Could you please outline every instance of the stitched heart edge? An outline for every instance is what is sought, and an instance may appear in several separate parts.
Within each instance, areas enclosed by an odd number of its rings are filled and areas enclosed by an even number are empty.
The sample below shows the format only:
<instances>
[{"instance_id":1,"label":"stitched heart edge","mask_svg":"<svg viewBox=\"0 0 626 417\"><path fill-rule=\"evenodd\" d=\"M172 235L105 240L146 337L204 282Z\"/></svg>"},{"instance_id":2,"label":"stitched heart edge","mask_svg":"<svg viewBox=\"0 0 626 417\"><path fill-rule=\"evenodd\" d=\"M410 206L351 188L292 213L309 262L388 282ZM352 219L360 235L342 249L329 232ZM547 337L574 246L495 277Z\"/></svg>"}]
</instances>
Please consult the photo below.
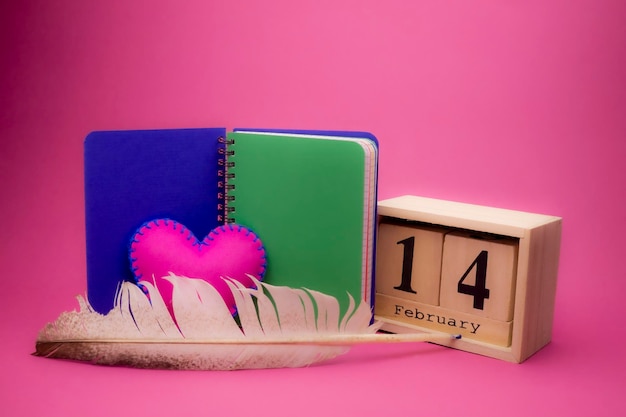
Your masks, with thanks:
<instances>
[{"instance_id":1,"label":"stitched heart edge","mask_svg":"<svg viewBox=\"0 0 626 417\"><path fill-rule=\"evenodd\" d=\"M267 257L265 248L257 234L249 228L243 225L230 223L216 227L209 232L201 242L191 230L181 223L175 220L167 218L159 218L147 221L137 228L129 243L128 249L130 265L134 281L137 284L143 289L139 282L143 276L142 274L137 275L136 272L140 268L134 264L138 259L133 257L134 249L132 245L139 242L136 238L137 235L143 235L143 230L155 227L161 227L160 221L162 221L164 226L170 226L171 221L173 230L180 230L181 235L187 233L186 239L191 241L192 246L196 246L200 245L209 247L211 243L220 232L234 231L246 233L246 237L253 235L252 243L260 242L257 250L262 252L260 259L262 260L261 269L256 277L260 281L262 281L267 270Z\"/></svg>"}]
</instances>

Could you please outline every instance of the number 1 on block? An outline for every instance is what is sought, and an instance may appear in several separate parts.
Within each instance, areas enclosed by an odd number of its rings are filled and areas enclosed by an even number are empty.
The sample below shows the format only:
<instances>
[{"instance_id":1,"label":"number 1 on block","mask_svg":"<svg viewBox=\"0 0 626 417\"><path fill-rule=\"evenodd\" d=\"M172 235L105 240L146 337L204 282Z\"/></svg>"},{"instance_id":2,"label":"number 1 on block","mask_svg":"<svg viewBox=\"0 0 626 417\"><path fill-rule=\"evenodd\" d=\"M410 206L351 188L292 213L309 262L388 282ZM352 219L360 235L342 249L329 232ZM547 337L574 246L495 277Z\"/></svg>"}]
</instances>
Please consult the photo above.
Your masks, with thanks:
<instances>
[{"instance_id":1,"label":"number 1 on block","mask_svg":"<svg viewBox=\"0 0 626 417\"><path fill-rule=\"evenodd\" d=\"M435 305L439 305L439 293L441 270L441 261L444 232L435 228L415 227L409 224L402 224L380 223L377 245L376 286L377 293L403 299Z\"/></svg>"}]
</instances>

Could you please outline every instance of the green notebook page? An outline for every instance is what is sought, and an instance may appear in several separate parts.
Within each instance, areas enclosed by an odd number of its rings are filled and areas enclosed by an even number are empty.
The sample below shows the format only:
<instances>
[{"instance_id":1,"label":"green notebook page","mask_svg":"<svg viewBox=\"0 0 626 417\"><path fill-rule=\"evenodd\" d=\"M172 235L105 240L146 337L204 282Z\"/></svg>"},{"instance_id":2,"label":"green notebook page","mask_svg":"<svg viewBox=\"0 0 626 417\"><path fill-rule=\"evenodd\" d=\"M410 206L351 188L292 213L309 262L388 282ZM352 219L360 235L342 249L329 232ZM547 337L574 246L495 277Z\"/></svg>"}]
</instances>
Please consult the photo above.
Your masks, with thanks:
<instances>
[{"instance_id":1,"label":"green notebook page","mask_svg":"<svg viewBox=\"0 0 626 417\"><path fill-rule=\"evenodd\" d=\"M234 198L230 205L236 209L230 216L235 222L249 227L256 232L265 245L268 265L265 281L271 284L314 289L337 297L344 311L348 304L348 291L357 301L364 298L370 301L367 286L371 285L368 268L364 267L369 261L367 231L368 226L364 220L368 215L371 200L366 190L371 170L366 169L369 148L357 140L345 140L282 134L278 135L246 132L234 132L227 135L235 143L228 148L235 153L227 160L235 164L228 172L235 175L228 183L236 187L228 193Z\"/></svg>"}]
</instances>

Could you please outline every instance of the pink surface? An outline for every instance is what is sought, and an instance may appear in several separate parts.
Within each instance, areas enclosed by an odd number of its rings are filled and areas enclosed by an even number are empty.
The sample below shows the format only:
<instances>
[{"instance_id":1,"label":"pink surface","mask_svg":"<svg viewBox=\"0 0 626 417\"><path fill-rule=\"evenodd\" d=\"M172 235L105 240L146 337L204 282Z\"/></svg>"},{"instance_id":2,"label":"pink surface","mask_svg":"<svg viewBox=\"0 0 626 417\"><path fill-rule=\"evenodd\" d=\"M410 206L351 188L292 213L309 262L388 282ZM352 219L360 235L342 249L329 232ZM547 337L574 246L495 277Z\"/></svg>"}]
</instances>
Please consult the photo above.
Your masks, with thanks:
<instances>
[{"instance_id":1,"label":"pink surface","mask_svg":"<svg viewBox=\"0 0 626 417\"><path fill-rule=\"evenodd\" d=\"M249 229L240 225L225 225L214 229L201 241L188 229L183 225L170 219L155 219L141 226L134 235L129 249L132 269L135 277L139 282L146 281L154 284L158 289L169 310L173 315L172 297L173 285L166 277L171 273L191 278L200 278L208 282L220 293L232 313L236 312L235 301L232 292L223 278L235 279L250 289L256 285L248 275L252 275L261 281L265 272L266 261L265 250L260 239Z\"/></svg>"},{"instance_id":2,"label":"pink surface","mask_svg":"<svg viewBox=\"0 0 626 417\"><path fill-rule=\"evenodd\" d=\"M0 392L4 414L81 416L210 414L243 415L421 415L618 415L625 390L624 325L626 282L623 269L626 187L626 84L626 4L620 0L522 1L292 1L85 2L3 2L0 8L0 148L2 304L3 308ZM564 222L553 343L520 366L432 345L363 346L327 364L306 369L226 372L171 372L98 367L30 357L38 330L62 311L76 307L74 296L85 291L82 140L89 131L99 129L235 126L369 130L380 139L380 197L385 198L406 193L563 216Z\"/></svg>"}]
</instances>

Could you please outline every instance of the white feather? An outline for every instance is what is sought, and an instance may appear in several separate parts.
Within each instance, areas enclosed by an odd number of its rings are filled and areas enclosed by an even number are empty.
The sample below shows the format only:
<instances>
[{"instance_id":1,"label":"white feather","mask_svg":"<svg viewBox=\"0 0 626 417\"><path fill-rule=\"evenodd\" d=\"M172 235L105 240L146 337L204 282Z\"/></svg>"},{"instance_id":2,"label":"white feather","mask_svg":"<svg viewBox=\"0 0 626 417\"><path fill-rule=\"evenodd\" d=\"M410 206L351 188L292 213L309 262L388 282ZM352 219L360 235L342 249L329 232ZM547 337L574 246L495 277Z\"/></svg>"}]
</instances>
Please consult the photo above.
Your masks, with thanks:
<instances>
[{"instance_id":1,"label":"white feather","mask_svg":"<svg viewBox=\"0 0 626 417\"><path fill-rule=\"evenodd\" d=\"M76 312L62 313L55 322L46 326L38 337L36 355L88 361L101 364L186 369L230 369L284 367L300 367L331 358L347 351L350 345L348 341L318 344L317 338L329 334L339 335L339 306L336 298L314 291L273 286L255 280L257 289L244 288L236 281L227 280L236 302L239 324L234 319L216 289L203 280L171 275L163 277L172 283L174 320L170 315L156 287L148 282L144 284L148 292L148 297L133 283L123 283L118 292L115 307L105 316L95 313L83 298L79 297L80 310ZM378 326L370 326L371 312L365 303L362 312L358 321L345 317L341 328L342 332L373 334Z\"/></svg>"}]
</instances>

